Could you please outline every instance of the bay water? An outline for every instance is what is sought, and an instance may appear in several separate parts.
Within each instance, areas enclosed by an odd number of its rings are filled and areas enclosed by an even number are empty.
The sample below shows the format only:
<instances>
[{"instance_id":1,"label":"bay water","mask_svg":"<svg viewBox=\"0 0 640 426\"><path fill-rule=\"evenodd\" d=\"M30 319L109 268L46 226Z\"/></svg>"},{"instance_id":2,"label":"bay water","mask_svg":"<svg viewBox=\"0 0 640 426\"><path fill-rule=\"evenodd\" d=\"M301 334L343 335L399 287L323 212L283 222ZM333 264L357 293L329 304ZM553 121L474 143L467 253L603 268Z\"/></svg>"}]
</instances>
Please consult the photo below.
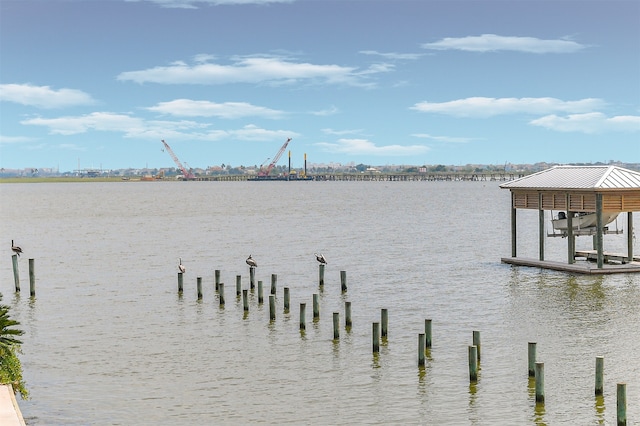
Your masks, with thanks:
<instances>
[{"instance_id":1,"label":"bay water","mask_svg":"<svg viewBox=\"0 0 640 426\"><path fill-rule=\"evenodd\" d=\"M18 401L28 425L395 424L444 425L603 425L616 423L616 383L627 382L628 424L640 424L640 274L588 276L501 264L500 258L510 256L510 194L495 182L129 182L114 183L64 183L8 184L0 186L2 220L0 231L6 250L0 269L2 301L24 331L21 359L31 399ZM538 212L518 210L518 256L538 257ZM527 375L527 342L537 342L537 360L545 363L545 405L535 405L533 381ZM264 284L265 304L258 304L257 290L250 292L248 313L234 290L238 274L244 289L249 289L249 271L244 259L251 254L258 263L256 278ZM478 383L469 383L467 350L474 330L481 333L481 360ZM418 367L418 333L424 333L425 319L432 319L433 341L424 369ZM625 233L605 236L605 251L626 252L626 217L623 213L612 225ZM372 352L372 323L380 321L381 309L388 309L389 329L377 355ZM22 292L15 293L9 245L11 238L25 250L19 262ZM566 238L546 238L546 259L566 260ZM605 356L604 398L594 398L595 356ZM272 274L277 274L276 320L269 321L269 293ZM328 261L323 289L318 286L318 266L313 253L323 253ZM222 308L214 288L214 270L220 270L227 303ZM35 261L36 297L29 297L28 258ZM186 266L183 295L177 292L178 259ZM299 304L307 303L306 332L299 331ZM344 304L351 301L353 327L344 328ZM312 320L312 295L319 294L320 319ZM340 337L333 339L332 313L340 313ZM291 289L291 311L283 311L283 287ZM592 237L577 237L577 249L592 249ZM347 271L347 292L341 292L340 271ZM197 298L196 281L202 279L202 300ZM634 253L640 252L640 246L634 237Z\"/></svg>"}]
</instances>

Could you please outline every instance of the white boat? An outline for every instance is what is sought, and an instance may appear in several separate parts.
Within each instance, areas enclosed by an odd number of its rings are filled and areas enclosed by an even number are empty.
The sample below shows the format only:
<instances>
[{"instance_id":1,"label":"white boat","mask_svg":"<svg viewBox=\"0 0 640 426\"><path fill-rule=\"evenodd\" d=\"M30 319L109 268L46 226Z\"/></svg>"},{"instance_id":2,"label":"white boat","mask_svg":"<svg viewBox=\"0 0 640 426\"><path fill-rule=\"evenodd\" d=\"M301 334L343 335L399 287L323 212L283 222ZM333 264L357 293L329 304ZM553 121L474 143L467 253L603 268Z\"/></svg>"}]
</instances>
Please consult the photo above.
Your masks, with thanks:
<instances>
[{"instance_id":1,"label":"white boat","mask_svg":"<svg viewBox=\"0 0 640 426\"><path fill-rule=\"evenodd\" d=\"M572 228L575 229L596 228L597 224L597 217L595 212L578 212L572 219ZM568 220L565 212L559 212L558 216L554 219L552 219L553 230L566 231L568 228ZM602 217L603 227L615 220L619 213L617 212L603 212Z\"/></svg>"}]
</instances>

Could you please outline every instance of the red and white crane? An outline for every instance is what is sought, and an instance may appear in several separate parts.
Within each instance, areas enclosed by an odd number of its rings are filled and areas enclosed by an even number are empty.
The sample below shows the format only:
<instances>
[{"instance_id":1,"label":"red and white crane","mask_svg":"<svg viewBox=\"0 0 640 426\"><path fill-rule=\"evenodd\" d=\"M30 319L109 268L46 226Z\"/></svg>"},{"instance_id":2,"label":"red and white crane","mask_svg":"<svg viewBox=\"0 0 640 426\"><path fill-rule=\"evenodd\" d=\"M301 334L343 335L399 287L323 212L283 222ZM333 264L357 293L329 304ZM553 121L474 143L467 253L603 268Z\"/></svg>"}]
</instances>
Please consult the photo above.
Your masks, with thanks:
<instances>
[{"instance_id":1,"label":"red and white crane","mask_svg":"<svg viewBox=\"0 0 640 426\"><path fill-rule=\"evenodd\" d=\"M177 166L182 171L184 180L191 180L195 179L195 175L186 169L182 164L178 158L168 144L163 140L160 141L164 144L164 145L166 149L169 153Z\"/></svg>"},{"instance_id":2,"label":"red and white crane","mask_svg":"<svg viewBox=\"0 0 640 426\"><path fill-rule=\"evenodd\" d=\"M273 158L273 159L266 169L261 166L260 169L258 173L258 177L267 177L269 176L271 171L277 163L279 159L283 153L285 151L288 144L291 140L291 138L288 138L282 146L278 152Z\"/></svg>"}]
</instances>

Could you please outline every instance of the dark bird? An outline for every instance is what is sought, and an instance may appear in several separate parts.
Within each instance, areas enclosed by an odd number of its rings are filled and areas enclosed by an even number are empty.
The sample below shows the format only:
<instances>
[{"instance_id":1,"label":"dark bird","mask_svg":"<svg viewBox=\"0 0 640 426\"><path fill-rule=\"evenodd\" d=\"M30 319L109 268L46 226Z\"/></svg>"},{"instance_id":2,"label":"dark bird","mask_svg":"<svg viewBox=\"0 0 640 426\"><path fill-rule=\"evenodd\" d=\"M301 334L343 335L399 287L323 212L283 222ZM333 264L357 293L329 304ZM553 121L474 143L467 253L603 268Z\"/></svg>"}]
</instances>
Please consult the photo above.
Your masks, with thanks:
<instances>
[{"instance_id":1,"label":"dark bird","mask_svg":"<svg viewBox=\"0 0 640 426\"><path fill-rule=\"evenodd\" d=\"M321 264L327 264L326 258L325 258L323 254L321 254L315 253L316 260Z\"/></svg>"},{"instance_id":2,"label":"dark bird","mask_svg":"<svg viewBox=\"0 0 640 426\"><path fill-rule=\"evenodd\" d=\"M251 255L248 255L250 256L246 259L246 263L251 267L256 267L258 266L256 261L253 259Z\"/></svg>"},{"instance_id":3,"label":"dark bird","mask_svg":"<svg viewBox=\"0 0 640 426\"><path fill-rule=\"evenodd\" d=\"M181 258L179 258L179 263L178 268L181 273L185 273L186 271L186 269L184 265L182 265L181 260Z\"/></svg>"},{"instance_id":4,"label":"dark bird","mask_svg":"<svg viewBox=\"0 0 640 426\"><path fill-rule=\"evenodd\" d=\"M17 246L14 245L14 240L12 240L11 243L12 247L11 248L14 253L18 255L18 258L22 252L23 254L23 249L22 251L21 247Z\"/></svg>"}]
</instances>

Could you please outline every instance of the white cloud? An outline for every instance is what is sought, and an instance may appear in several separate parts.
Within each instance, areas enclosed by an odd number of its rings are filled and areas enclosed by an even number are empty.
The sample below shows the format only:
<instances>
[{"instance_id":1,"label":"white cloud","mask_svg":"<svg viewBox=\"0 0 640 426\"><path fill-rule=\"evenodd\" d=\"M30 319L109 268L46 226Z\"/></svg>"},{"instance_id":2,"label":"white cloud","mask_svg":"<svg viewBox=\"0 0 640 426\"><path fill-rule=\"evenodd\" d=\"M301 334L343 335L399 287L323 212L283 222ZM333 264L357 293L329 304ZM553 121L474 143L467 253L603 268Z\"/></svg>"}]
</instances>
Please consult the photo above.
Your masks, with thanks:
<instances>
[{"instance_id":1,"label":"white cloud","mask_svg":"<svg viewBox=\"0 0 640 426\"><path fill-rule=\"evenodd\" d=\"M169 8L184 8L193 9L198 8L199 5L212 5L216 6L221 5L240 5L253 4L264 5L274 3L290 3L296 0L125 0L131 2L142 1L146 1L157 4L162 7Z\"/></svg>"},{"instance_id":2,"label":"white cloud","mask_svg":"<svg viewBox=\"0 0 640 426\"><path fill-rule=\"evenodd\" d=\"M424 54L414 53L404 53L390 52L384 53L373 50L365 50L358 53L367 55L380 56L386 59L395 60L415 60L425 55Z\"/></svg>"},{"instance_id":3,"label":"white cloud","mask_svg":"<svg viewBox=\"0 0 640 426\"><path fill-rule=\"evenodd\" d=\"M232 64L225 64L202 62L204 55L198 55L198 62L193 66L180 61L175 62L168 66L160 66L144 70L123 72L116 78L121 81L132 81L138 83L181 84L205 84L210 85L236 83L263 84L289 84L301 81L312 83L322 82L332 84L342 84L366 87L372 85L364 81L362 76L388 71L392 68L387 65L375 65L365 70L357 72L357 68L334 65L319 65L307 63L299 63L277 57L259 56L237 57Z\"/></svg>"},{"instance_id":4,"label":"white cloud","mask_svg":"<svg viewBox=\"0 0 640 426\"><path fill-rule=\"evenodd\" d=\"M315 111L311 112L312 115L321 116L328 116L337 114L340 111L337 107L332 105L330 108L323 110Z\"/></svg>"},{"instance_id":5,"label":"white cloud","mask_svg":"<svg viewBox=\"0 0 640 426\"><path fill-rule=\"evenodd\" d=\"M218 103L207 101L200 101L185 99L177 99L169 102L162 102L153 107L146 108L151 111L177 116L198 117L216 117L226 119L234 119L252 116L275 119L282 118L285 114L284 112L263 107L253 105L243 102L232 102Z\"/></svg>"},{"instance_id":6,"label":"white cloud","mask_svg":"<svg viewBox=\"0 0 640 426\"><path fill-rule=\"evenodd\" d=\"M340 139L335 143L317 143L317 145L332 153L336 153L352 155L364 155L387 156L409 156L422 154L428 151L428 147L421 145L414 145L410 146L396 145L378 146L369 140L361 139Z\"/></svg>"},{"instance_id":7,"label":"white cloud","mask_svg":"<svg viewBox=\"0 0 640 426\"><path fill-rule=\"evenodd\" d=\"M21 136L12 136L0 135L0 144L14 144L29 142L33 140L32 138Z\"/></svg>"},{"instance_id":8,"label":"white cloud","mask_svg":"<svg viewBox=\"0 0 640 426\"><path fill-rule=\"evenodd\" d=\"M65 88L57 90L53 90L48 86L36 86L29 84L0 84L0 101L18 103L24 105L50 109L68 107L82 105L90 105L95 103L91 96L79 90Z\"/></svg>"},{"instance_id":9,"label":"white cloud","mask_svg":"<svg viewBox=\"0 0 640 426\"><path fill-rule=\"evenodd\" d=\"M289 137L294 138L300 135L298 133L282 130L269 130L258 127L254 125L246 125L244 128L230 131L230 136L234 137L241 140L260 141L268 141L281 139L284 140Z\"/></svg>"},{"instance_id":10,"label":"white cloud","mask_svg":"<svg viewBox=\"0 0 640 426\"><path fill-rule=\"evenodd\" d=\"M421 48L437 50L458 50L476 52L514 51L540 54L547 53L572 53L585 48L585 46L570 40L562 39L557 39L547 40L530 37L501 36L493 34L485 34L478 36L470 36L458 38L445 38L436 42L422 44Z\"/></svg>"},{"instance_id":11,"label":"white cloud","mask_svg":"<svg viewBox=\"0 0 640 426\"><path fill-rule=\"evenodd\" d=\"M365 130L361 129L337 130L336 130L328 128L325 128L321 131L326 134L342 136L343 135L347 135L360 134Z\"/></svg>"},{"instance_id":12,"label":"white cloud","mask_svg":"<svg viewBox=\"0 0 640 426\"><path fill-rule=\"evenodd\" d=\"M444 136L436 136L428 134L420 133L415 134L410 135L414 137L429 139L439 142L452 143L466 143L470 142L474 140L473 138L458 137Z\"/></svg>"},{"instance_id":13,"label":"white cloud","mask_svg":"<svg viewBox=\"0 0 640 426\"><path fill-rule=\"evenodd\" d=\"M531 121L530 124L561 132L578 132L590 134L595 133L616 131L625 132L640 132L640 116L618 116L607 118L604 114L597 112L582 114L572 114L565 117L561 117L556 115L548 115Z\"/></svg>"},{"instance_id":14,"label":"white cloud","mask_svg":"<svg viewBox=\"0 0 640 426\"><path fill-rule=\"evenodd\" d=\"M564 101L554 98L545 97L541 98L501 98L471 97L442 103L422 102L415 104L411 109L423 112L444 114L461 117L473 117L484 118L499 115L522 113L539 115L557 112L572 113L579 113L590 112L605 105L601 99L588 98L576 101Z\"/></svg>"}]
</instances>

